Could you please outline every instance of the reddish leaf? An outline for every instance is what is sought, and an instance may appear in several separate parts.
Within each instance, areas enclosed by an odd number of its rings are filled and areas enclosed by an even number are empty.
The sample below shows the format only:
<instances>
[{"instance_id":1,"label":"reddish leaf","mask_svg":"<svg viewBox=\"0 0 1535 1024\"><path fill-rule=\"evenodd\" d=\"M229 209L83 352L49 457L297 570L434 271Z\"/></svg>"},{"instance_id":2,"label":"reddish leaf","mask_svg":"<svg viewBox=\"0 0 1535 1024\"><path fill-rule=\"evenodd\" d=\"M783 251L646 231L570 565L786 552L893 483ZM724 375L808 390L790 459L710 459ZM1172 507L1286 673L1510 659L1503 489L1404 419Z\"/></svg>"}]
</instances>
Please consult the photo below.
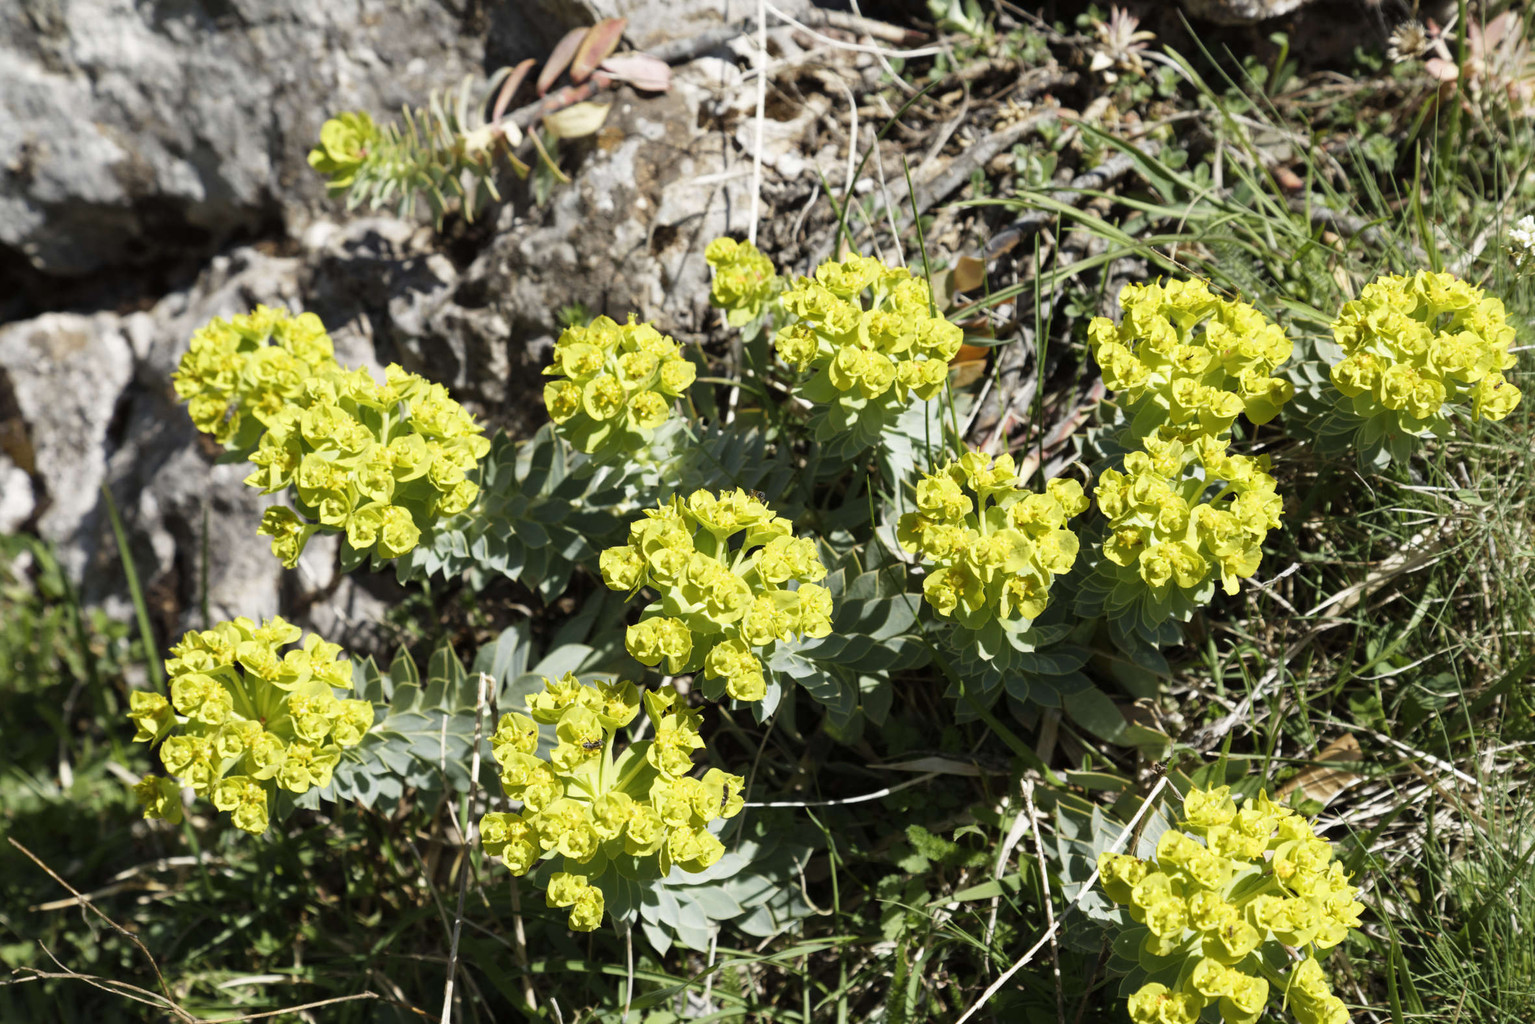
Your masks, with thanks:
<instances>
[{"instance_id":1,"label":"reddish leaf","mask_svg":"<svg viewBox=\"0 0 1535 1024\"><path fill-rule=\"evenodd\" d=\"M491 117L491 121L497 121L502 117L531 66L535 63L534 59L528 58L523 61L513 70L505 81L498 95Z\"/></svg>"},{"instance_id":2,"label":"reddish leaf","mask_svg":"<svg viewBox=\"0 0 1535 1024\"><path fill-rule=\"evenodd\" d=\"M570 63L577 51L581 41L590 30L584 26L571 30L562 38L551 53L537 80L537 93L541 98Z\"/></svg>"},{"instance_id":3,"label":"reddish leaf","mask_svg":"<svg viewBox=\"0 0 1535 1024\"><path fill-rule=\"evenodd\" d=\"M670 66L659 59L645 54L627 53L622 55L608 57L600 65L601 69L641 90L651 92L666 92L672 83Z\"/></svg>"},{"instance_id":4,"label":"reddish leaf","mask_svg":"<svg viewBox=\"0 0 1535 1024\"><path fill-rule=\"evenodd\" d=\"M590 76L600 63L614 52L627 25L626 18L611 18L601 20L591 28L582 42L570 66L570 76L573 82L580 83Z\"/></svg>"}]
</instances>

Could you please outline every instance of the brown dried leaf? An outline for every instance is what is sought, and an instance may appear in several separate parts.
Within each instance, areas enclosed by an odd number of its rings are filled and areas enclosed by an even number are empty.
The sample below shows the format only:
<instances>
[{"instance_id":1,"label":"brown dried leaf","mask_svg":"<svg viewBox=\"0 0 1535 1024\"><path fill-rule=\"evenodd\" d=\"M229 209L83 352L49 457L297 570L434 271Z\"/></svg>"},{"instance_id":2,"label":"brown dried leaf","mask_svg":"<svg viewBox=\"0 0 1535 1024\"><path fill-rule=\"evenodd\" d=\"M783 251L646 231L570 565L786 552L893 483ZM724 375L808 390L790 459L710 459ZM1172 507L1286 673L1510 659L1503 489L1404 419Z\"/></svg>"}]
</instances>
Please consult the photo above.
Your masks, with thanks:
<instances>
[{"instance_id":1,"label":"brown dried leaf","mask_svg":"<svg viewBox=\"0 0 1535 1024\"><path fill-rule=\"evenodd\" d=\"M1300 789L1307 798L1316 800L1325 805L1345 789L1363 777L1349 770L1313 765L1303 770L1279 788L1275 797L1277 801L1284 801L1295 789ZM1359 762L1363 760L1362 751L1356 738L1351 734L1346 733L1326 746L1315 758L1319 761Z\"/></svg>"},{"instance_id":2,"label":"brown dried leaf","mask_svg":"<svg viewBox=\"0 0 1535 1024\"><path fill-rule=\"evenodd\" d=\"M600 21L590 29L581 43L570 66L570 76L573 82L579 83L588 78L604 59L612 55L623 35L628 22L623 18L609 18Z\"/></svg>"},{"instance_id":3,"label":"brown dried leaf","mask_svg":"<svg viewBox=\"0 0 1535 1024\"><path fill-rule=\"evenodd\" d=\"M990 351L989 347L973 345L966 343L961 345L951 362L951 381L955 387L964 387L979 379L985 372ZM990 335L989 325L978 323L967 327L967 333L974 335Z\"/></svg>"},{"instance_id":4,"label":"brown dried leaf","mask_svg":"<svg viewBox=\"0 0 1535 1024\"><path fill-rule=\"evenodd\" d=\"M961 256L955 264L953 276L953 287L956 292L968 292L973 291L983 286L986 279L986 264L984 260L968 256Z\"/></svg>"},{"instance_id":5,"label":"brown dried leaf","mask_svg":"<svg viewBox=\"0 0 1535 1024\"><path fill-rule=\"evenodd\" d=\"M578 27L567 33L554 48L537 79L537 92L539 96L545 95L548 89L571 62L586 35L590 30L584 27Z\"/></svg>"},{"instance_id":6,"label":"brown dried leaf","mask_svg":"<svg viewBox=\"0 0 1535 1024\"><path fill-rule=\"evenodd\" d=\"M669 65L657 58L643 54L624 54L606 58L600 65L601 70L629 83L637 89L649 92L668 92L671 82L671 70Z\"/></svg>"}]
</instances>

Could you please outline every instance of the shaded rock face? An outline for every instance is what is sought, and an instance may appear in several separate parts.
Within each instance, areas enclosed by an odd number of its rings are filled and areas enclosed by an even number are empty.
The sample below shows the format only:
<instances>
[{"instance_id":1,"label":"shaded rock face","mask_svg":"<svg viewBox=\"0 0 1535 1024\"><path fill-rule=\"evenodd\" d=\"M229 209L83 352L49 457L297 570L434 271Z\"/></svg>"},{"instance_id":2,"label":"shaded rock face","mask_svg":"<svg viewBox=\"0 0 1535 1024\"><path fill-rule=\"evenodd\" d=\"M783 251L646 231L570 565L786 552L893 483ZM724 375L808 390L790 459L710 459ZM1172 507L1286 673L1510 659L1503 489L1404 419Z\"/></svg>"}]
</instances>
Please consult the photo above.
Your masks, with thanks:
<instances>
[{"instance_id":1,"label":"shaded rock face","mask_svg":"<svg viewBox=\"0 0 1535 1024\"><path fill-rule=\"evenodd\" d=\"M47 275L75 276L210 251L234 238L276 234L321 199L323 190L304 160L328 111L363 107L382 115L483 70L488 18L474 3L463 10L427 0L364 0L348 4L287 0L21 0L0 5L0 236L0 269L27 267ZM573 2L530 4L496 3L497 49L508 59L542 53L569 26L591 18L584 5Z\"/></svg>"},{"instance_id":2,"label":"shaded rock face","mask_svg":"<svg viewBox=\"0 0 1535 1024\"><path fill-rule=\"evenodd\" d=\"M513 0L460 11L408 0L314 5L292 0L53 0L0 5L0 322L0 403L0 530L29 529L51 541L87 602L129 614L125 574L100 491L108 487L124 522L131 555L162 638L224 618L284 614L343 643L370 644L400 592L391 574L335 573L335 540L317 539L295 571L284 571L255 530L270 499L245 486L246 464L218 464L218 450L193 429L170 378L197 327L263 303L316 312L331 331L341 363L375 370L392 361L447 385L476 413L519 434L544 422L541 369L560 327L560 309L578 303L621 320L632 312L684 341L696 341L710 313L703 245L722 232L744 232L750 213L750 154L716 119L753 106L736 63L713 56L678 68L669 94L606 93L613 109L599 134L569 145L560 159L575 178L538 207L515 180L473 226L454 219L442 235L423 222L369 214L328 199L304 159L327 112L360 107L382 117L491 64L544 53L570 26L613 15L629 16L641 43L750 15L754 1ZM162 259L184 260L190 269L174 286L102 293L87 289ZM765 167L791 157L800 139L770 139ZM63 302L49 286L74 278L84 289ZM86 312L15 313L80 303ZM802 13L806 1L779 0L779 8Z\"/></svg>"}]
</instances>

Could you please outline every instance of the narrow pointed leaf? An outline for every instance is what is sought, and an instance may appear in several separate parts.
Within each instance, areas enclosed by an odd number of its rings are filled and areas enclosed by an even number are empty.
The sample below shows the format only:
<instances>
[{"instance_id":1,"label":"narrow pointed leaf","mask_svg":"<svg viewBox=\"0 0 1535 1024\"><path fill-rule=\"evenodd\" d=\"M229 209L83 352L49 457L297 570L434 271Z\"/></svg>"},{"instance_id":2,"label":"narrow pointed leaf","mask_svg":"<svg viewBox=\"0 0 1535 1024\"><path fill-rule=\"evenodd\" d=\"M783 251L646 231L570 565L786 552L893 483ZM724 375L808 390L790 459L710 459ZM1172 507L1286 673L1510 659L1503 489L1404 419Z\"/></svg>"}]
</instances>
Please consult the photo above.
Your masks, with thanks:
<instances>
[{"instance_id":1,"label":"narrow pointed leaf","mask_svg":"<svg viewBox=\"0 0 1535 1024\"><path fill-rule=\"evenodd\" d=\"M579 26L567 33L554 48L537 79L537 92L539 96L545 95L548 89L569 64L577 52L582 40L591 29Z\"/></svg>"},{"instance_id":2,"label":"narrow pointed leaf","mask_svg":"<svg viewBox=\"0 0 1535 1024\"><path fill-rule=\"evenodd\" d=\"M570 76L573 82L579 83L587 79L603 60L613 54L627 25L626 18L610 18L599 21L586 35L575 54L570 67Z\"/></svg>"},{"instance_id":3,"label":"narrow pointed leaf","mask_svg":"<svg viewBox=\"0 0 1535 1024\"><path fill-rule=\"evenodd\" d=\"M521 84L526 77L527 73L535 62L533 58L527 58L518 64L510 73L505 80L498 94L491 116L493 122L499 120L506 111Z\"/></svg>"},{"instance_id":4,"label":"narrow pointed leaf","mask_svg":"<svg viewBox=\"0 0 1535 1024\"><path fill-rule=\"evenodd\" d=\"M611 56L601 62L600 69L642 91L655 92L664 92L669 90L671 82L671 69L669 65L657 58L644 54L626 53L621 55Z\"/></svg>"}]
</instances>

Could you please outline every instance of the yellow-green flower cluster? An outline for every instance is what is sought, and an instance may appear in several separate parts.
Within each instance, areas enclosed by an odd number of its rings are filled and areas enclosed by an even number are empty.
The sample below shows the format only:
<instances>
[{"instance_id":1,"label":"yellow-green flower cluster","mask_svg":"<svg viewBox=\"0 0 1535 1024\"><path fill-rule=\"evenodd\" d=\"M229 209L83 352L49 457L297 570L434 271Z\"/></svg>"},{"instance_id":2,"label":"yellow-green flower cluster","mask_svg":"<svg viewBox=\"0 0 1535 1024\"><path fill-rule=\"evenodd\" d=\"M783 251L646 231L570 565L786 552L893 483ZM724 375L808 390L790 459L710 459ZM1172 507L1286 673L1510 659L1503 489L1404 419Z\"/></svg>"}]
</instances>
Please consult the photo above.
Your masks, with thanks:
<instances>
[{"instance_id":1,"label":"yellow-green flower cluster","mask_svg":"<svg viewBox=\"0 0 1535 1024\"><path fill-rule=\"evenodd\" d=\"M268 494L292 487L297 511L279 506L267 509L258 533L272 538L272 553L291 569L314 532L344 532L352 549L392 559L412 549L437 518L468 510L479 496L478 484L469 478L490 447L481 427L442 387L391 364L381 386L366 369L347 370L335 362L332 343L319 318L260 306L250 315L214 320L196 333L173 378L197 428L235 450L247 450L255 469L244 482Z\"/></svg>"},{"instance_id":2,"label":"yellow-green flower cluster","mask_svg":"<svg viewBox=\"0 0 1535 1024\"><path fill-rule=\"evenodd\" d=\"M928 283L902 267L889 268L875 258L853 255L842 261L828 261L816 269L814 278L802 277L779 298L784 310L796 319L775 334L774 344L781 359L795 369L814 373L797 391L804 398L825 408L825 436L852 434L856 440L872 443L889 422L909 405L910 395L925 401L937 396L947 379L950 360L956 355L964 338L961 329L934 312Z\"/></svg>"},{"instance_id":3,"label":"yellow-green flower cluster","mask_svg":"<svg viewBox=\"0 0 1535 1024\"><path fill-rule=\"evenodd\" d=\"M1238 809L1226 786L1191 791L1185 799L1183 830L1171 829L1159 839L1155 857L1147 862L1125 854L1103 853L1098 864L1103 891L1148 930L1142 943L1143 960L1159 966L1172 957L1185 960L1176 988L1149 982L1129 998L1130 1017L1137 1024L1194 1024L1206 1006L1215 1005L1227 1024L1254 1024L1272 993L1282 997L1300 1024L1345 1024L1350 1018L1341 1000L1332 994L1314 952L1337 946L1358 923L1362 907L1329 843L1315 835L1308 821L1261 794ZM1268 965L1260 947L1275 942L1307 954L1284 976Z\"/></svg>"},{"instance_id":4,"label":"yellow-green flower cluster","mask_svg":"<svg viewBox=\"0 0 1535 1024\"><path fill-rule=\"evenodd\" d=\"M683 395L696 378L696 366L682 357L679 344L647 323L635 323L632 313L628 324L622 325L603 315L587 326L567 328L555 345L552 364L544 370L545 375L562 378L545 384L544 403L559 432L585 453L602 449L629 451L639 447L671 414L675 399Z\"/></svg>"},{"instance_id":5,"label":"yellow-green flower cluster","mask_svg":"<svg viewBox=\"0 0 1535 1024\"><path fill-rule=\"evenodd\" d=\"M723 691L742 701L762 700L767 690L760 650L800 636L823 637L831 631L831 593L816 583L827 574L812 540L794 537L791 523L769 509L760 499L739 489L719 493L697 490L685 500L676 495L631 524L628 544L606 549L599 558L604 580L611 589L632 592L649 585L660 594L639 622L627 629L626 646L630 654L648 667L665 662L668 674L702 670L706 679L723 681Z\"/></svg>"},{"instance_id":6,"label":"yellow-green flower cluster","mask_svg":"<svg viewBox=\"0 0 1535 1024\"><path fill-rule=\"evenodd\" d=\"M251 313L226 319L216 318L193 334L189 347L172 379L177 396L188 403L188 411L197 429L214 437L220 444L236 444L243 433L252 445L256 434L303 393L306 380L338 372L332 341L318 317L308 312L293 317L285 310L260 305Z\"/></svg>"},{"instance_id":7,"label":"yellow-green flower cluster","mask_svg":"<svg viewBox=\"0 0 1535 1024\"><path fill-rule=\"evenodd\" d=\"M655 857L662 878L675 866L690 872L702 871L718 860L725 848L709 827L712 821L737 815L743 805L743 779L712 767L700 779L691 775L694 751L704 748L698 711L688 708L670 686L641 695L633 683L586 685L568 673L558 681L545 680L545 691L527 697L527 714L509 713L502 717L491 743L507 796L522 802L520 813L488 812L480 822L481 843L488 853L500 857L514 874L524 874L545 857L563 856L562 870L551 877L546 896L549 907L570 907L569 927L581 931L593 931L601 922L606 901L597 880L622 857ZM654 729L655 737L630 744L615 757L615 733L634 719L642 703ZM546 758L538 757L540 723L554 726L557 741Z\"/></svg>"},{"instance_id":8,"label":"yellow-green flower cluster","mask_svg":"<svg viewBox=\"0 0 1535 1024\"><path fill-rule=\"evenodd\" d=\"M310 537L317 531L342 532L355 552L376 551L381 558L396 558L414 548L436 519L466 511L478 499L479 486L470 476L490 447L481 427L442 387L391 364L380 386L367 370L343 371L306 381L299 397L273 417L249 461L257 467L244 481L268 494L293 487L297 512L279 505L266 510L258 533L272 537L272 552L287 566L292 568Z\"/></svg>"},{"instance_id":9,"label":"yellow-green flower cluster","mask_svg":"<svg viewBox=\"0 0 1535 1024\"><path fill-rule=\"evenodd\" d=\"M367 112L355 111L342 113L325 121L320 131L320 144L308 154L307 160L311 167L327 178L327 189L332 192L346 191L352 184L359 170L373 152L381 139L381 131Z\"/></svg>"},{"instance_id":10,"label":"yellow-green flower cluster","mask_svg":"<svg viewBox=\"0 0 1535 1024\"><path fill-rule=\"evenodd\" d=\"M1099 477L1094 497L1108 521L1110 534L1103 547L1105 557L1118 566L1134 570L1154 594L1166 593L1169 586L1197 592L1216 571L1227 594L1236 593L1238 579L1253 576L1261 559L1261 546L1268 530L1279 526L1282 503L1266 459L1227 454L1229 440L1201 434L1187 442L1153 435L1143 440L1145 450L1127 453L1123 472L1106 468ZM1221 489L1209 498L1203 496L1219 480Z\"/></svg>"},{"instance_id":11,"label":"yellow-green flower cluster","mask_svg":"<svg viewBox=\"0 0 1535 1024\"><path fill-rule=\"evenodd\" d=\"M1422 271L1411 277L1390 274L1365 285L1358 299L1345 304L1332 328L1345 357L1331 369L1331 379L1340 392L1353 400L1354 412L1366 419L1394 414L1404 428L1415 433L1442 422L1445 403L1470 399L1473 419L1501 420L1518 405L1522 393L1501 374L1517 362L1509 349L1516 332L1507 322L1503 302L1448 274Z\"/></svg>"},{"instance_id":12,"label":"yellow-green flower cluster","mask_svg":"<svg viewBox=\"0 0 1535 1024\"><path fill-rule=\"evenodd\" d=\"M1132 406L1147 397L1160 413L1137 419L1135 432L1142 435L1168 424L1181 436L1222 434L1242 412L1254 423L1267 423L1295 393L1290 382L1272 376L1274 370L1291 356L1293 345L1282 330L1247 303L1222 299L1212 293L1206 281L1176 281L1125 285L1118 298L1124 315L1119 326L1103 316L1090 321L1087 335L1107 389L1123 393Z\"/></svg>"},{"instance_id":13,"label":"yellow-green flower cluster","mask_svg":"<svg viewBox=\"0 0 1535 1024\"><path fill-rule=\"evenodd\" d=\"M342 749L358 745L374 723L374 706L366 700L338 698L335 691L352 689L352 666L338 647L275 616L257 625L243 617L208 630L189 632L173 647L165 666L169 679L170 699L156 692L133 691L128 715L138 728L134 739L160 745L160 758L168 772L231 816L236 826L256 835L268 828L268 799L278 787L296 794L328 786ZM169 779L150 776L134 787L149 817L180 821L179 787ZM303 637L301 646L282 652Z\"/></svg>"},{"instance_id":14,"label":"yellow-green flower cluster","mask_svg":"<svg viewBox=\"0 0 1535 1024\"><path fill-rule=\"evenodd\" d=\"M900 517L896 539L907 552L919 552L932 568L924 579L924 599L939 614L950 617L966 628L979 628L991 619L1025 625L1045 611L1055 576L1070 571L1077 557L1080 543L1065 523L1089 507L1080 484L1062 477L1050 481L1042 495L1023 490L1012 455L996 457L971 450L959 459L923 477L916 487L916 510Z\"/></svg>"},{"instance_id":15,"label":"yellow-green flower cluster","mask_svg":"<svg viewBox=\"0 0 1535 1024\"><path fill-rule=\"evenodd\" d=\"M780 281L770 260L750 242L739 242L726 236L714 239L705 249L705 259L714 271L711 293L711 304L725 311L727 323L733 327L741 327L758 318L779 287Z\"/></svg>"}]
</instances>

